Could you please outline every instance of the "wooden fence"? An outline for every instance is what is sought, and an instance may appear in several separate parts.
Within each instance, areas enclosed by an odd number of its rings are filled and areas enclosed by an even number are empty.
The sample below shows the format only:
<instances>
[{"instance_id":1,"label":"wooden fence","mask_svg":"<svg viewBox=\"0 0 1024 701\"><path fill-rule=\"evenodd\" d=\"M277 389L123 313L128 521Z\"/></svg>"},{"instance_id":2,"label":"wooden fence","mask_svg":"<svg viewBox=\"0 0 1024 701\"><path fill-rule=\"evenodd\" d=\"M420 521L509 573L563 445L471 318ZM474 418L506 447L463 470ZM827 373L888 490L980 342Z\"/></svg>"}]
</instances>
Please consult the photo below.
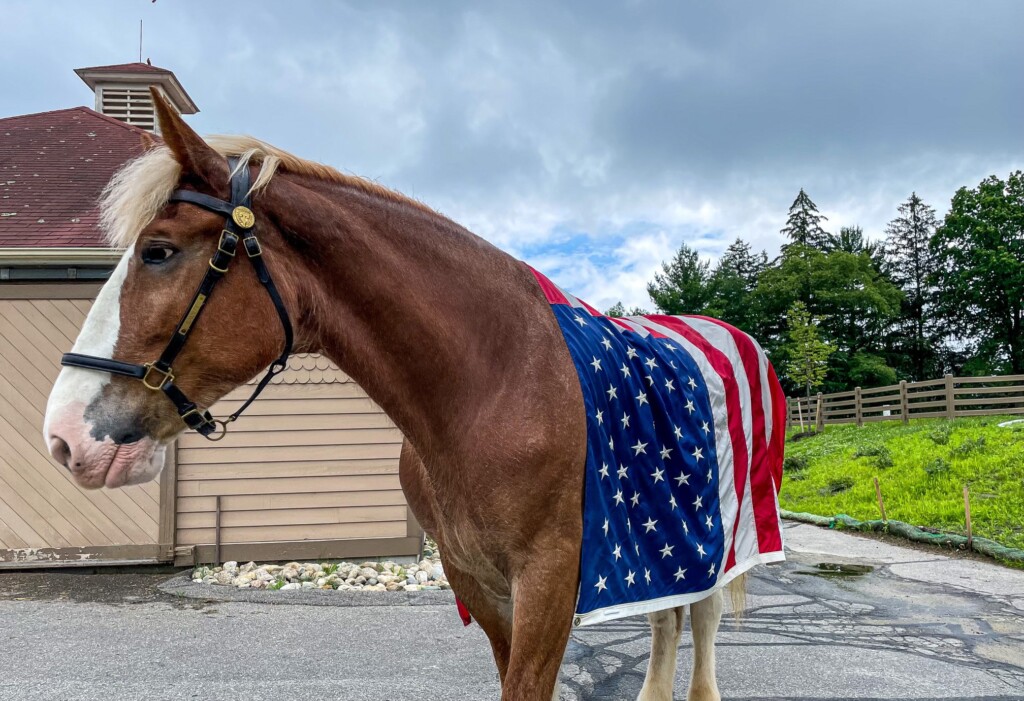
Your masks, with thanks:
<instances>
[{"instance_id":1,"label":"wooden fence","mask_svg":"<svg viewBox=\"0 0 1024 701\"><path fill-rule=\"evenodd\" d=\"M873 421L901 420L905 423L912 418L944 418L1004 414L1024 414L1024 375L989 376L985 377L956 377L947 374L944 378L918 382L903 381L896 385L866 389L858 387L851 391L788 399L788 425L813 424L820 429L826 424L855 423L859 426Z\"/></svg>"}]
</instances>

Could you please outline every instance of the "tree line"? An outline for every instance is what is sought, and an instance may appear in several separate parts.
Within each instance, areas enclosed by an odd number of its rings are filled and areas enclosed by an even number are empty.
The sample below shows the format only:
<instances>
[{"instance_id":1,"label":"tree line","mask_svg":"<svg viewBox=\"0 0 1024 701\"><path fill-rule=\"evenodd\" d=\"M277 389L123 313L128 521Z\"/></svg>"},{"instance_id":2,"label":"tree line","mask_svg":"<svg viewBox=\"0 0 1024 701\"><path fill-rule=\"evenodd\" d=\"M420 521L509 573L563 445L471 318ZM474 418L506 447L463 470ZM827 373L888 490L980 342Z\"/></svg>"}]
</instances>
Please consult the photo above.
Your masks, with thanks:
<instances>
[{"instance_id":1,"label":"tree line","mask_svg":"<svg viewBox=\"0 0 1024 701\"><path fill-rule=\"evenodd\" d=\"M860 227L841 227L838 232L826 231L826 219L803 188L793 202L781 232L787 241L774 261L738 237L713 265L684 243L648 285L648 292L659 314L701 314L721 319L751 334L765 348L789 393L831 392L940 377L947 372L964 375L1024 373L1024 173L1016 170L1004 180L992 175L973 188L958 189L943 219L914 192L898 207L881 240L871 240ZM627 314L620 303L608 310L610 316ZM629 314L648 313L641 309L632 309Z\"/></svg>"}]
</instances>

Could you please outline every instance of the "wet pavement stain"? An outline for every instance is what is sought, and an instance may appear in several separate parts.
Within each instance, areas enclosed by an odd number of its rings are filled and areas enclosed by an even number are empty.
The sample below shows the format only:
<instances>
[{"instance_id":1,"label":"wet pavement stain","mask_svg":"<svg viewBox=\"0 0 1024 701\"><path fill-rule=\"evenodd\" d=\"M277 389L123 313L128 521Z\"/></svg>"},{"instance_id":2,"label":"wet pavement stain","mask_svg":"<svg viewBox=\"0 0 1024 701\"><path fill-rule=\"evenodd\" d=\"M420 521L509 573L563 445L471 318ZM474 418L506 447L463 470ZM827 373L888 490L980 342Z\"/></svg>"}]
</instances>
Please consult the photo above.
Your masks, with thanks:
<instances>
[{"instance_id":1,"label":"wet pavement stain","mask_svg":"<svg viewBox=\"0 0 1024 701\"><path fill-rule=\"evenodd\" d=\"M875 567L869 565L841 563L824 562L816 564L816 570L804 571L796 571L792 574L831 578L834 577L861 577L874 571Z\"/></svg>"}]
</instances>

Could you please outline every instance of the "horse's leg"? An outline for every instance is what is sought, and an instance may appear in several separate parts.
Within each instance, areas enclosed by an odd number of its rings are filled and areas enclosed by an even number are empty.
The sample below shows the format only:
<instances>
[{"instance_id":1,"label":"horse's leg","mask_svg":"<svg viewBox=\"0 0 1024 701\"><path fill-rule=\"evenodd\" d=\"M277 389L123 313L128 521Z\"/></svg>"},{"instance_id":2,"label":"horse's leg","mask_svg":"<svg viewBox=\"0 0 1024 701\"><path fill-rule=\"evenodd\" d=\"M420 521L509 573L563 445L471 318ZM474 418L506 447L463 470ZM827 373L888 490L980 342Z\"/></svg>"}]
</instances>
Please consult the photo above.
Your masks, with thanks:
<instances>
[{"instance_id":1,"label":"horse's leg","mask_svg":"<svg viewBox=\"0 0 1024 701\"><path fill-rule=\"evenodd\" d=\"M448 551L445 545L433 504L432 488L421 460L410 443L405 439L400 455L399 466L400 482L409 505L422 527L437 542L445 574L454 591L487 635L501 680L504 681L508 666L511 644L511 609L509 601L504 603L495 599L482 590L475 579L458 568L446 555Z\"/></svg>"},{"instance_id":2,"label":"horse's leg","mask_svg":"<svg viewBox=\"0 0 1024 701\"><path fill-rule=\"evenodd\" d=\"M579 549L565 547L565 543L555 542L550 548L538 543L537 552L545 554L531 558L513 584L513 610L512 651L508 673L503 686L502 701L549 701L557 698L558 674L569 637L575 608L578 581L575 576L565 576L578 570Z\"/></svg>"},{"instance_id":3,"label":"horse's leg","mask_svg":"<svg viewBox=\"0 0 1024 701\"><path fill-rule=\"evenodd\" d=\"M714 642L723 611L723 593L719 590L703 600L691 605L691 623L694 646L693 667L687 701L721 701L716 680Z\"/></svg>"},{"instance_id":4,"label":"horse's leg","mask_svg":"<svg viewBox=\"0 0 1024 701\"><path fill-rule=\"evenodd\" d=\"M685 620L685 606L656 612L648 615L652 631L652 648L644 684L638 697L638 701L672 701L678 647Z\"/></svg>"}]
</instances>

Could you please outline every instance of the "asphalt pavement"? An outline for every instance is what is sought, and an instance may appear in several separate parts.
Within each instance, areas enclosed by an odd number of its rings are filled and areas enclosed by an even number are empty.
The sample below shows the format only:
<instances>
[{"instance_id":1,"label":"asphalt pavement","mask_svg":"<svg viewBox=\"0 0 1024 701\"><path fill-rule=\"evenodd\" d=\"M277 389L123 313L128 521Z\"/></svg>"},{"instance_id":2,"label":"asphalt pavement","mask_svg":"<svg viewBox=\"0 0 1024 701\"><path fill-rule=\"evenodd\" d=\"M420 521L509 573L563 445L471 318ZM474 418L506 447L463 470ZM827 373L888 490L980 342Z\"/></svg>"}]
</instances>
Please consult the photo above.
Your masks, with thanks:
<instances>
[{"instance_id":1,"label":"asphalt pavement","mask_svg":"<svg viewBox=\"0 0 1024 701\"><path fill-rule=\"evenodd\" d=\"M463 628L450 599L431 591L432 598L389 597L387 606L341 605L370 603L371 592L355 601L332 592L255 592L263 597L232 594L239 600L217 601L226 590L195 586L168 573L97 574L51 573L0 573L0 699L48 700L279 699L331 698L416 701L497 699L500 693L488 645L478 626ZM726 620L718 637L718 679L724 698L734 701L833 701L841 699L1024 700L1024 572L972 558L947 557L938 550L913 548L792 523L787 528L788 562L754 570L747 609L741 624ZM644 618L635 618L575 630L562 667L563 699L635 699L642 682L651 638ZM676 698L684 698L691 651L687 632L681 647Z\"/></svg>"}]
</instances>

